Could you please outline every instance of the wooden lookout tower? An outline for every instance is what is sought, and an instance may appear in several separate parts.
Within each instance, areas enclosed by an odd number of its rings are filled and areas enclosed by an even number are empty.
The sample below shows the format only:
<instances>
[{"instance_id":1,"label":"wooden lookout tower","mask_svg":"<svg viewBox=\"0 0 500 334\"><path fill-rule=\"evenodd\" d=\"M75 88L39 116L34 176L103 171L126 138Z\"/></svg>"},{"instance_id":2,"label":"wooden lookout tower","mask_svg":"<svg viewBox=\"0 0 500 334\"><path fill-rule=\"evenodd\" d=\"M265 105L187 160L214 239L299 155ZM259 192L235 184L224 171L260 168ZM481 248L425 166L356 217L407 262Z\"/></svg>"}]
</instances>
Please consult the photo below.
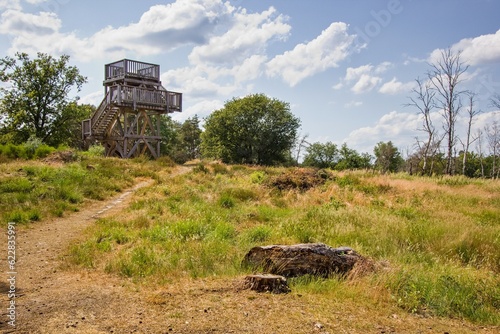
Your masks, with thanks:
<instances>
[{"instance_id":1,"label":"wooden lookout tower","mask_svg":"<svg viewBox=\"0 0 500 334\"><path fill-rule=\"evenodd\" d=\"M104 145L106 156L116 156L124 158L136 157L142 154L148 154L157 159L160 155L160 147L161 137L160 130L161 116L164 114L182 111L182 93L167 91L162 85L160 79L160 66L153 64L125 59L105 65L105 79L103 83L105 90L105 97L90 119L84 120L82 124L82 136L85 142L99 141Z\"/></svg>"}]
</instances>

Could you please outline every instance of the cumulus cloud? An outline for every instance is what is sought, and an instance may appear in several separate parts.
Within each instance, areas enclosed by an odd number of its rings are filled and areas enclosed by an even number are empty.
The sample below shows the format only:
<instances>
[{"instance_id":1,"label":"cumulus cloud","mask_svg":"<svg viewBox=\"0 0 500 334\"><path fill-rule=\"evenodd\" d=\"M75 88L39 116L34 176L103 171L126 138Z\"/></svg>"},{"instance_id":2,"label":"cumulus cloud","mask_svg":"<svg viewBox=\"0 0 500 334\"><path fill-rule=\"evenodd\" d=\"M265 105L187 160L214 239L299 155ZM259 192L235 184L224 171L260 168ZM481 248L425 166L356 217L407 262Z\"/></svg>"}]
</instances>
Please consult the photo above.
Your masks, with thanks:
<instances>
[{"instance_id":1,"label":"cumulus cloud","mask_svg":"<svg viewBox=\"0 0 500 334\"><path fill-rule=\"evenodd\" d=\"M378 83L380 83L382 79L380 77L372 76L368 75L370 74L362 74L359 79L354 85L351 89L354 93L359 94L371 91L374 87L376 87Z\"/></svg>"},{"instance_id":2,"label":"cumulus cloud","mask_svg":"<svg viewBox=\"0 0 500 334\"><path fill-rule=\"evenodd\" d=\"M0 10L12 9L17 10L21 10L20 0L0 0Z\"/></svg>"},{"instance_id":3,"label":"cumulus cloud","mask_svg":"<svg viewBox=\"0 0 500 334\"><path fill-rule=\"evenodd\" d=\"M0 17L0 33L18 36L29 36L36 35L40 36L54 34L61 28L61 21L56 14L47 12L42 12L37 15L34 14L24 13L18 10L11 10L4 11Z\"/></svg>"},{"instance_id":4,"label":"cumulus cloud","mask_svg":"<svg viewBox=\"0 0 500 334\"><path fill-rule=\"evenodd\" d=\"M223 64L231 63L235 64L256 53L263 53L269 41L273 39L285 39L292 27L286 23L287 18L285 16L276 14L276 10L271 6L269 9L260 13L247 14L244 9L235 13L229 30L223 34L212 36L206 44L195 47L189 56L189 60L194 63L206 62L216 64L225 63Z\"/></svg>"},{"instance_id":5,"label":"cumulus cloud","mask_svg":"<svg viewBox=\"0 0 500 334\"><path fill-rule=\"evenodd\" d=\"M399 81L394 77L391 81L384 83L379 90L380 93L393 95L401 93L407 93L411 91L415 86L415 82L411 82L403 83Z\"/></svg>"},{"instance_id":6,"label":"cumulus cloud","mask_svg":"<svg viewBox=\"0 0 500 334\"><path fill-rule=\"evenodd\" d=\"M351 91L357 94L365 93L370 91L374 89L382 80L382 79L379 75L391 68L392 64L389 62L383 62L375 67L370 64L360 66L355 68L351 67L346 69L346 74L343 80L344 84L351 85ZM342 87L339 82L335 87Z\"/></svg>"},{"instance_id":7,"label":"cumulus cloud","mask_svg":"<svg viewBox=\"0 0 500 334\"><path fill-rule=\"evenodd\" d=\"M0 19L0 28L2 33L13 36L11 50L31 52L40 51L50 53L67 53L80 60L90 60L96 58L110 57L117 58L126 56L127 54L152 55L168 51L185 44L201 44L206 42L214 33L218 25L228 20L234 9L229 3L221 0L205 0L183 1L179 0L173 3L153 6L141 16L139 21L125 26L117 27L107 26L90 37L80 38L74 32L64 33L60 32L60 21L54 13L25 14L19 11L10 10L3 13Z\"/></svg>"},{"instance_id":8,"label":"cumulus cloud","mask_svg":"<svg viewBox=\"0 0 500 334\"><path fill-rule=\"evenodd\" d=\"M283 54L275 56L267 65L267 74L272 77L281 76L290 86L294 86L304 79L315 74L331 68L338 67L340 62L346 59L350 54L356 50L354 43L356 35L349 35L347 31L348 25L342 22L334 22L317 37L313 40L305 44L303 43L296 45L293 50L287 51Z\"/></svg>"},{"instance_id":9,"label":"cumulus cloud","mask_svg":"<svg viewBox=\"0 0 500 334\"><path fill-rule=\"evenodd\" d=\"M354 147L359 150L365 152L372 152L375 143L382 141L384 142L391 141L397 146L406 145L413 142L414 138L418 133L417 128L420 124L419 117L416 113L404 113L393 111L384 115L372 126L364 127L352 131L344 141L348 143L350 147Z\"/></svg>"},{"instance_id":10,"label":"cumulus cloud","mask_svg":"<svg viewBox=\"0 0 500 334\"><path fill-rule=\"evenodd\" d=\"M496 33L483 35L473 38L468 38L460 40L457 44L452 45L451 50L455 52L462 51L461 59L471 65L478 65L494 63L500 63L500 29ZM429 58L429 62L435 62L440 59L441 55L442 49L436 49L431 54Z\"/></svg>"}]
</instances>

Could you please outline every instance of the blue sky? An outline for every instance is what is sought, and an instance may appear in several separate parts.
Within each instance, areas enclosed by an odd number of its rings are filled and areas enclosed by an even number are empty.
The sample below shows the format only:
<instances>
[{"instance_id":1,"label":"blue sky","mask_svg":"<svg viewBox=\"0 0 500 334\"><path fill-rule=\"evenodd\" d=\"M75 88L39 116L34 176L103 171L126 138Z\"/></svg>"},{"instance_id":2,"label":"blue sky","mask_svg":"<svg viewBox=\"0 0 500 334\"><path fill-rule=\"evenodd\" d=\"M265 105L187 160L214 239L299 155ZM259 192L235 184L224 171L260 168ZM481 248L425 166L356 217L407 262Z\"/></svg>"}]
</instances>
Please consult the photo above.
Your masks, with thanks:
<instances>
[{"instance_id":1,"label":"blue sky","mask_svg":"<svg viewBox=\"0 0 500 334\"><path fill-rule=\"evenodd\" d=\"M302 120L301 135L308 135L308 142L324 142L345 143L359 151L371 153L377 142L392 140L404 153L412 151L416 138L425 135L417 130L422 124L416 109L404 106L417 77L425 78L429 65L443 49L462 50L462 60L471 66L463 78L462 88L477 93L476 107L484 112L474 122L474 129L480 129L500 117L488 100L495 94L500 94L500 1L492 0L358 0L261 0L179 0L175 1L129 0L84 1L70 0L0 0L0 51L3 56L23 51L35 56L37 51L58 55L70 54L72 65L77 65L89 81L79 94L82 102L96 104L102 99L103 89L102 85L104 64L126 58L156 63L161 66L163 87L184 93L184 112L173 117L180 121L197 114L201 119L220 107L229 99L255 93L263 93L290 103L292 112ZM465 116L457 124L459 134L465 127ZM439 122L439 110L435 110L435 120Z\"/></svg>"}]
</instances>

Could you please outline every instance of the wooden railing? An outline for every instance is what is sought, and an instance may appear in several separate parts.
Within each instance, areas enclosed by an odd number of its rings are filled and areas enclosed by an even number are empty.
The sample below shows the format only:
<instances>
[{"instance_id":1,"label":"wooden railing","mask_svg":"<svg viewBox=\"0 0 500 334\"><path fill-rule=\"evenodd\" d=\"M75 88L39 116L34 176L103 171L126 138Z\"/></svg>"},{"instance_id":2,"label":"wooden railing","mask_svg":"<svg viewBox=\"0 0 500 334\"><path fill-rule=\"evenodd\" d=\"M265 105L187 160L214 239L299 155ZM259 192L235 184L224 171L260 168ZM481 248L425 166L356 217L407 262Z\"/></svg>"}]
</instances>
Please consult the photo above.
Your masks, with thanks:
<instances>
[{"instance_id":1,"label":"wooden railing","mask_svg":"<svg viewBox=\"0 0 500 334\"><path fill-rule=\"evenodd\" d=\"M160 79L160 67L159 65L141 62L125 59L105 65L105 78L106 80L125 76L129 76L152 79L159 81Z\"/></svg>"},{"instance_id":2,"label":"wooden railing","mask_svg":"<svg viewBox=\"0 0 500 334\"><path fill-rule=\"evenodd\" d=\"M140 106L155 106L164 108L168 111L182 111L182 94L180 93L172 92L164 90L153 90L144 88L120 85L110 87L109 91L110 97L110 102L120 104L126 104L133 105L134 109Z\"/></svg>"},{"instance_id":3,"label":"wooden railing","mask_svg":"<svg viewBox=\"0 0 500 334\"><path fill-rule=\"evenodd\" d=\"M91 121L91 125L95 125L98 121L103 115L103 114L106 110L109 100L110 93L108 90L108 92L104 98L101 103L92 116Z\"/></svg>"}]
</instances>

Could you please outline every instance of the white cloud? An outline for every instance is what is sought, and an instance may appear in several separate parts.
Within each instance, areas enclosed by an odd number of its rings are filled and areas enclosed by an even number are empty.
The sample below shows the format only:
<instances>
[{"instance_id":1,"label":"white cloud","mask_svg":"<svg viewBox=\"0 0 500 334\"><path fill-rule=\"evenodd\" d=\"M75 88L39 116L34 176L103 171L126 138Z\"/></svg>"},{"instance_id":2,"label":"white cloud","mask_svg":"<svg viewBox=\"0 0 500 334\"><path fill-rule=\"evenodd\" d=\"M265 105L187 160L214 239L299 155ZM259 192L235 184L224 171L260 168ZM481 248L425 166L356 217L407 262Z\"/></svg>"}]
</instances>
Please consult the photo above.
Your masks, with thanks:
<instances>
[{"instance_id":1,"label":"white cloud","mask_svg":"<svg viewBox=\"0 0 500 334\"><path fill-rule=\"evenodd\" d=\"M267 65L267 74L272 77L277 76L281 76L292 88L302 80L317 73L324 71L330 68L338 67L339 62L343 61L357 48L353 46L356 35L349 35L347 32L348 25L342 22L334 22L317 37L306 44L301 43L295 46L293 50L287 51L283 54L275 56Z\"/></svg>"},{"instance_id":2,"label":"white cloud","mask_svg":"<svg viewBox=\"0 0 500 334\"><path fill-rule=\"evenodd\" d=\"M90 104L95 106L99 106L104 97L103 92L102 90L99 91L93 92L81 97L79 101L78 100L79 104Z\"/></svg>"},{"instance_id":3,"label":"white cloud","mask_svg":"<svg viewBox=\"0 0 500 334\"><path fill-rule=\"evenodd\" d=\"M12 9L17 10L21 10L20 0L0 0L0 10Z\"/></svg>"},{"instance_id":4,"label":"white cloud","mask_svg":"<svg viewBox=\"0 0 500 334\"><path fill-rule=\"evenodd\" d=\"M413 145L414 141L414 137L418 134L417 128L420 124L419 117L416 113L404 113L393 111L382 116L373 126L363 127L352 131L344 141L350 146L362 152L367 152L371 153L375 144L381 141L385 142L392 141L396 147L405 147Z\"/></svg>"},{"instance_id":5,"label":"white cloud","mask_svg":"<svg viewBox=\"0 0 500 334\"><path fill-rule=\"evenodd\" d=\"M349 82L355 80L359 79L363 74L370 73L373 68L373 66L369 64L367 65L363 65L356 68L352 68L352 67L347 68L345 77L344 79Z\"/></svg>"},{"instance_id":6,"label":"white cloud","mask_svg":"<svg viewBox=\"0 0 500 334\"><path fill-rule=\"evenodd\" d=\"M415 83L411 82L403 83L399 81L394 77L391 81L384 83L382 86L379 90L380 93L394 95L400 93L408 93L415 87Z\"/></svg>"},{"instance_id":7,"label":"white cloud","mask_svg":"<svg viewBox=\"0 0 500 334\"><path fill-rule=\"evenodd\" d=\"M2 14L0 28L3 33L11 35L13 39L10 52L19 51L32 52L40 51L54 54L67 53L80 60L89 60L97 58L119 58L132 54L141 56L157 54L171 50L182 45L205 43L214 33L217 26L227 21L234 8L227 2L223 3L222 0L203 0L183 1L179 0L170 4L153 6L143 14L138 22L116 28L110 26L106 27L89 37L79 38L74 32L64 33L59 32L60 21L54 13L41 12L37 15L13 11L8 11Z\"/></svg>"},{"instance_id":8,"label":"white cloud","mask_svg":"<svg viewBox=\"0 0 500 334\"><path fill-rule=\"evenodd\" d=\"M235 13L228 31L221 35L216 35L211 37L207 44L196 46L189 56L189 60L193 63L204 63L223 64L231 63L236 64L248 57L255 54L261 54L264 52L268 42L273 39L285 39L290 31L291 26L285 23L286 17L282 15L276 15L276 10L272 7L267 10L260 13L247 14L245 10Z\"/></svg>"},{"instance_id":9,"label":"white cloud","mask_svg":"<svg viewBox=\"0 0 500 334\"><path fill-rule=\"evenodd\" d=\"M462 39L451 47L451 50L455 52L462 51L461 60L466 62L471 65L479 65L491 63L496 63L500 62L500 29L496 33L483 35L473 38ZM442 49L436 49L430 54L429 61L433 63L441 58Z\"/></svg>"},{"instance_id":10,"label":"white cloud","mask_svg":"<svg viewBox=\"0 0 500 334\"><path fill-rule=\"evenodd\" d=\"M331 87L335 90L339 90L344 87L344 84L341 82L338 83Z\"/></svg>"},{"instance_id":11,"label":"white cloud","mask_svg":"<svg viewBox=\"0 0 500 334\"><path fill-rule=\"evenodd\" d=\"M342 82L334 86L334 89L342 88L346 84L352 85L350 90L356 94L366 93L374 89L378 84L382 82L382 78L379 75L385 72L389 69L393 67L393 64L389 62L383 62L375 67L370 64L360 66L355 68L351 67L347 68L345 76Z\"/></svg>"},{"instance_id":12,"label":"white cloud","mask_svg":"<svg viewBox=\"0 0 500 334\"><path fill-rule=\"evenodd\" d=\"M34 14L24 13L18 10L6 10L0 17L0 33L18 36L20 35L25 37L32 36L37 36L41 37L44 35L48 35L56 33L61 28L61 21L56 14L47 12L42 12L37 15Z\"/></svg>"},{"instance_id":13,"label":"white cloud","mask_svg":"<svg viewBox=\"0 0 500 334\"><path fill-rule=\"evenodd\" d=\"M362 74L358 81L352 86L351 91L357 94L368 92L375 88L377 84L381 82L381 77L371 76L367 74Z\"/></svg>"},{"instance_id":14,"label":"white cloud","mask_svg":"<svg viewBox=\"0 0 500 334\"><path fill-rule=\"evenodd\" d=\"M394 67L394 65L390 62L386 62L388 61L380 63L375 69L375 73L378 74L380 74L385 72L390 69Z\"/></svg>"}]
</instances>

